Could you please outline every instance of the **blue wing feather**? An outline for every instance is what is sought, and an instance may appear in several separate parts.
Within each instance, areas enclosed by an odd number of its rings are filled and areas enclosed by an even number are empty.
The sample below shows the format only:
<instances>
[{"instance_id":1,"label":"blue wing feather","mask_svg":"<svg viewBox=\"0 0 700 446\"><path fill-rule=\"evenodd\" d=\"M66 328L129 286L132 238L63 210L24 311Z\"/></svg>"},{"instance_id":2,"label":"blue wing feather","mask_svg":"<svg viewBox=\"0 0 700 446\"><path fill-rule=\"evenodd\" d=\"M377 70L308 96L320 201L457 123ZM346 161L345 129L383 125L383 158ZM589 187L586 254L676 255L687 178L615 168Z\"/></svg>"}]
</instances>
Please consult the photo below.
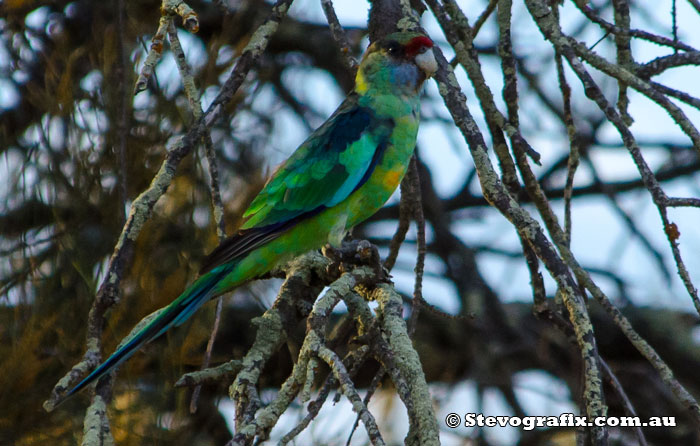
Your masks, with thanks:
<instances>
[{"instance_id":1,"label":"blue wing feather","mask_svg":"<svg viewBox=\"0 0 700 446\"><path fill-rule=\"evenodd\" d=\"M243 256L262 244L268 242L298 223L314 216L325 209L341 202L366 182L381 159L388 144L388 138L394 125L393 120L376 118L371 109L356 106L349 98L327 122L309 137L273 176L265 187L251 204L245 215L251 217L241 230L220 244L204 261L200 272L204 273L218 266ZM330 183L333 187L329 187L329 178L336 181Z\"/></svg>"},{"instance_id":2,"label":"blue wing feather","mask_svg":"<svg viewBox=\"0 0 700 446\"><path fill-rule=\"evenodd\" d=\"M371 108L358 106L351 96L339 108L327 122L313 133L275 173L244 214L249 220L243 225L244 229L265 226L282 221L293 219L320 206L331 207L343 201L369 177L368 172L376 163L372 162L375 158L377 148L386 143L395 123L390 119L379 119Z\"/></svg>"}]
</instances>

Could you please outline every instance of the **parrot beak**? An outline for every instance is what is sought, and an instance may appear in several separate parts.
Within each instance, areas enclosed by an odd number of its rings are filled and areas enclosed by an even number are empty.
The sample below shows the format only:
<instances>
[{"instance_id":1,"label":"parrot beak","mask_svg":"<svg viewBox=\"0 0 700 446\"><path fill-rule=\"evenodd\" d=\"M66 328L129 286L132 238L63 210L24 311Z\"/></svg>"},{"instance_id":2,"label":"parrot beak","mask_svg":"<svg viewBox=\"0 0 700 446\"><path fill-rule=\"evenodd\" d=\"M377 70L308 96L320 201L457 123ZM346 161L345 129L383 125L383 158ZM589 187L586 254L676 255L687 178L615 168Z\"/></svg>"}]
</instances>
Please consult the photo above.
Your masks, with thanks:
<instances>
[{"instance_id":1,"label":"parrot beak","mask_svg":"<svg viewBox=\"0 0 700 446\"><path fill-rule=\"evenodd\" d=\"M415 56L415 60L416 64L425 74L427 78L432 77L437 71L438 67L432 48L427 48L425 51Z\"/></svg>"}]
</instances>

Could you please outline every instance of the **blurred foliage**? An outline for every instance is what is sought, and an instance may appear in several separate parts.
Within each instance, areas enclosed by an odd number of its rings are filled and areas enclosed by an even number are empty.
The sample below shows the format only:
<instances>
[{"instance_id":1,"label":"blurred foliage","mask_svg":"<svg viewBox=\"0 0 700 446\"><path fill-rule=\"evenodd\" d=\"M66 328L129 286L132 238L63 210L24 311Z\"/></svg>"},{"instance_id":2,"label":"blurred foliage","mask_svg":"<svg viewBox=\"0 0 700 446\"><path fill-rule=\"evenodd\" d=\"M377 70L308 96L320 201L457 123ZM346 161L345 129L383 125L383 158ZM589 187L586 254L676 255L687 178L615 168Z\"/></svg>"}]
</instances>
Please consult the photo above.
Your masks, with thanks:
<instances>
[{"instance_id":1,"label":"blurred foliage","mask_svg":"<svg viewBox=\"0 0 700 446\"><path fill-rule=\"evenodd\" d=\"M48 415L40 406L55 383L83 355L87 312L122 226L129 203L147 187L160 165L170 137L182 133L192 119L179 81L167 69L159 70L147 89L132 101L129 94L160 14L160 1L124 1L124 27L117 27L120 2L4 0L0 7L0 105L0 157L0 382L0 445L75 444L80 440L86 397L82 394ZM479 323L446 321L425 315L416 335L429 379L451 383L468 378L501 390L512 405L512 373L529 368L542 368L565 380L575 394L578 378L574 353L559 334L547 332L529 313L529 307L503 306L478 273L475 250L453 235L442 211L481 218L483 202L475 201L469 178L458 197L438 198L427 168L424 173L426 214L437 235L429 249L460 296L464 315L485 306L487 314ZM212 131L219 163L229 233L237 226L241 211L265 181L270 158L281 160L277 148L269 148L278 116L285 112L312 129L326 118L324 113L294 96L283 76L293 70L322 73L337 83L339 96L352 87L352 80L332 42L327 26L289 17L283 23L257 70L228 106L228 117ZM188 413L190 391L174 390L172 385L182 373L199 367L213 318L213 306L208 306L188 324L147 347L121 368L111 410L112 431L118 444L225 444L231 435L216 405L225 388L205 388L195 416ZM200 259L216 245L204 155L199 152L182 162L176 178L138 239L135 255L122 284L122 302L112 310L104 336L105 348L109 352L142 316L172 301L195 276ZM271 7L262 0L233 1L227 11L210 2L189 2L201 19L198 35L185 34L196 57L196 84L206 97L217 90L250 35ZM689 335L697 320L674 312L637 313L645 334L676 349L668 354L680 375L692 380L697 368L683 369L683 358L696 365L699 350ZM263 294L273 285L263 283L239 294L235 310L227 308L213 363L240 356L252 339L248 321L261 310L259 303L242 297ZM650 369L613 328L608 334L604 316L595 326L611 344L601 343L602 352L618 370L627 370L625 383L641 382L658 387ZM681 427L673 433L661 432L658 438L683 445L694 438L690 424L665 390L656 388L651 400L639 390L634 396L678 414ZM291 359L283 354L270 365L265 384L276 384L288 369ZM584 143L593 144L604 121L593 113L585 114ZM525 83L532 94L552 106L537 88L537 76ZM356 56L364 30L349 28ZM126 151L121 145L120 118L126 115ZM396 222L396 205L377 218ZM673 340L664 340L659 327L677 329ZM545 174L552 178L566 167L565 159ZM698 170L696 158L686 161L689 176ZM485 46L478 51L493 56L494 46ZM442 124L445 119L436 114L427 118ZM669 150L669 160L677 160L678 150ZM169 66L167 52L159 67ZM698 392L697 378L689 388ZM374 235L360 228L359 235Z\"/></svg>"},{"instance_id":2,"label":"blurred foliage","mask_svg":"<svg viewBox=\"0 0 700 446\"><path fill-rule=\"evenodd\" d=\"M18 99L0 111L0 156L4 157L0 206L0 372L4 390L0 392L0 407L6 408L0 416L0 444L75 444L82 429L83 401L79 397L49 415L40 407L58 377L71 367L84 352L85 320L103 270L121 230L127 205L147 186L160 166L169 137L182 131L192 119L179 83L157 77L133 103L126 97L127 150L121 154L119 139L120 94L129 93L136 79L135 68L144 56L144 47L159 18L160 1L127 2L123 29L116 28L117 2L65 1L52 2L12 1L0 5L0 77L14 87L4 94ZM129 274L123 282L123 301L112 313L105 334L105 347L110 350L141 317L173 300L196 274L198 261L217 243L210 213L208 179L199 154L184 161L176 178L139 239ZM187 413L186 392L164 392L158 381L170 389L184 366L198 366L213 316L209 313L174 335L176 342L160 341L151 348L167 352L156 359L139 355L124 368L121 377L144 375L147 368L156 369L153 381L142 389L118 394L115 399L113 432L119 444L190 443L201 436L200 444L220 444L228 432L211 398L203 398L198 415L181 422L175 414L166 423L163 413L174 406ZM266 82L253 80L244 87L248 98L238 97L231 106L245 127L236 127L232 118L215 130L219 151L227 215L236 216L262 183L265 173L259 150L266 145L272 121L251 107L252 99L264 91ZM219 77L231 67L233 55L269 7L263 2L245 2L232 14L221 14L212 3L194 3L202 21L200 36L189 36L206 50L199 59L196 80L202 90L218 86ZM213 426L184 436L188 422ZM268 64L274 66L278 55L270 53ZM298 65L308 65L308 58L296 57ZM118 38L124 42L124 55L119 53Z\"/></svg>"}]
</instances>

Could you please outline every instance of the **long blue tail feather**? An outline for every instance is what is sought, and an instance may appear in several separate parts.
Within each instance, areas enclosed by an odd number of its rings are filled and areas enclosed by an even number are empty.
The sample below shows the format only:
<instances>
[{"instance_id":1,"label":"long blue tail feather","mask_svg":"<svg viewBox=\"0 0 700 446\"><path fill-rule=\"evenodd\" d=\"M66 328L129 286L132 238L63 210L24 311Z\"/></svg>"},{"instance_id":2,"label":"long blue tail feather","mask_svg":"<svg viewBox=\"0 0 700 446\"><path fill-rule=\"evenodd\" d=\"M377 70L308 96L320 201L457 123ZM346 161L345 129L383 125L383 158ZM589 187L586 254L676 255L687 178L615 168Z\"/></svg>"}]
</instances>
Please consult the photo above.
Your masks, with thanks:
<instances>
[{"instance_id":1,"label":"long blue tail feather","mask_svg":"<svg viewBox=\"0 0 700 446\"><path fill-rule=\"evenodd\" d=\"M174 301L169 305L145 327L135 335L125 344L119 348L106 360L66 394L65 398L69 397L95 381L106 375L129 358L145 344L157 338L174 326L178 326L185 322L196 310L213 297L216 285L233 270L234 265L230 263L221 266L202 276L189 287Z\"/></svg>"}]
</instances>

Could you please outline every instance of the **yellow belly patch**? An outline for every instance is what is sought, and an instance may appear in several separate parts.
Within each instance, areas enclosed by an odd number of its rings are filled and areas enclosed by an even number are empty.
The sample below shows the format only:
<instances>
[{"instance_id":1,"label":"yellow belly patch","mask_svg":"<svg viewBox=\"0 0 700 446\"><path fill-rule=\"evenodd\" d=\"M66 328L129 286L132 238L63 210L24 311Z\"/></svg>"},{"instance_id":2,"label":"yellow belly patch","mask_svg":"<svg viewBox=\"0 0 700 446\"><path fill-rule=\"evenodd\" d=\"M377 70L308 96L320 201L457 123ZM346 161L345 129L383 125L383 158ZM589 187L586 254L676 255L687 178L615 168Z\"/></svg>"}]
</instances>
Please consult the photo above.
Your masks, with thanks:
<instances>
[{"instance_id":1,"label":"yellow belly patch","mask_svg":"<svg viewBox=\"0 0 700 446\"><path fill-rule=\"evenodd\" d=\"M385 187L393 189L397 187L400 181L402 171L395 171L391 170L393 171L388 171L385 175L383 179L383 183Z\"/></svg>"}]
</instances>

